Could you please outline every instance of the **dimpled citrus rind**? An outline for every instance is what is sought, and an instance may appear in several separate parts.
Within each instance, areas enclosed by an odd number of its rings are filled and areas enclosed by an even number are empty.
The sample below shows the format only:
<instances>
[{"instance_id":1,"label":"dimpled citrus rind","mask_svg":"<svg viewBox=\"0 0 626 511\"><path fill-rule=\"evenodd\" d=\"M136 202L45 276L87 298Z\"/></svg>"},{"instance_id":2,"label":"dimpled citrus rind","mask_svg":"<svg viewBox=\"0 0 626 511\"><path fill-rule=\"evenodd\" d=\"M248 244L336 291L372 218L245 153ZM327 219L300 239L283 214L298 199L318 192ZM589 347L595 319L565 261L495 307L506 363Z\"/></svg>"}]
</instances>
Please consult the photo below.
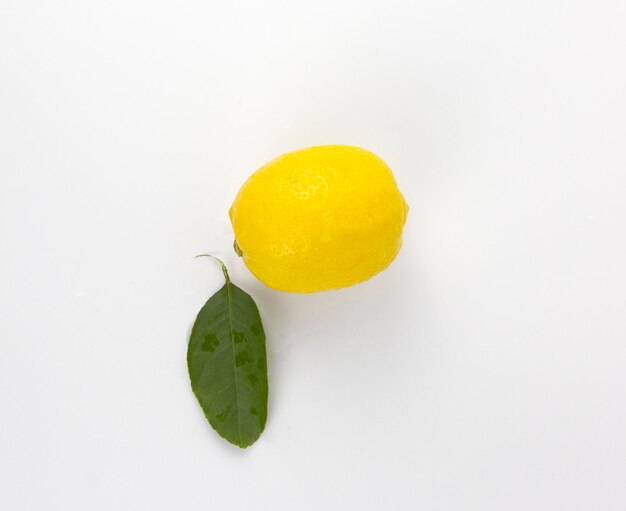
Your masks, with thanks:
<instances>
[{"instance_id":1,"label":"dimpled citrus rind","mask_svg":"<svg viewBox=\"0 0 626 511\"><path fill-rule=\"evenodd\" d=\"M258 279L270 287L282 291L308 293L345 287L364 281L385 269L395 258L400 248L408 207L388 166L372 152L353 146L331 145L311 147L285 154L271 161L252 174L239 191L230 210L230 216L238 246L245 264Z\"/></svg>"}]
</instances>

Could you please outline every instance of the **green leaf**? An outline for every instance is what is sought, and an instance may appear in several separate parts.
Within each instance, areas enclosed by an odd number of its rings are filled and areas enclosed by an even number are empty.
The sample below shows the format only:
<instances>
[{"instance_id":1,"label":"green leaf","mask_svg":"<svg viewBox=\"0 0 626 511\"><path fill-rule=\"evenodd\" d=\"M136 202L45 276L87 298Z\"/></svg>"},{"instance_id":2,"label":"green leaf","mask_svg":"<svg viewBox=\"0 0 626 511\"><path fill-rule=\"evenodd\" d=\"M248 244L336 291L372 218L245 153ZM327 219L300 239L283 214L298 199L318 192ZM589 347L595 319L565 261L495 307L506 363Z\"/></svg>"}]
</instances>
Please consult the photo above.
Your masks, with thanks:
<instances>
[{"instance_id":1,"label":"green leaf","mask_svg":"<svg viewBox=\"0 0 626 511\"><path fill-rule=\"evenodd\" d=\"M250 296L231 282L224 264L219 259L226 281L223 287L212 296L201 309L193 326L188 347L187 360L192 389L212 427L226 440L242 448L252 445L260 436L265 426L267 415L268 387L265 336L258 308Z\"/></svg>"}]
</instances>

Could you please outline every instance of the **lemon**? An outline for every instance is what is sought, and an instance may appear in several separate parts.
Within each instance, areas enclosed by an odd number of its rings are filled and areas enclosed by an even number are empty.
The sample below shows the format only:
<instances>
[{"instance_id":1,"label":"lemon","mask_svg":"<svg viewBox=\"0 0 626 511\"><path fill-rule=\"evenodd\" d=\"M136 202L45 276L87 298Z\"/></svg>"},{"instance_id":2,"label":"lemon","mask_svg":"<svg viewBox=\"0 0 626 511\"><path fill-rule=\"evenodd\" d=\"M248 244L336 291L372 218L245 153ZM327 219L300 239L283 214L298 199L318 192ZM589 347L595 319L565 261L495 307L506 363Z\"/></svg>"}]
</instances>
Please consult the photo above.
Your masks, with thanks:
<instances>
[{"instance_id":1,"label":"lemon","mask_svg":"<svg viewBox=\"0 0 626 511\"><path fill-rule=\"evenodd\" d=\"M239 191L229 212L236 238L235 248L251 272L267 286L282 291L308 293L345 287L367 280L383 270L392 262L401 247L402 233L408 211L408 207L388 166L373 153L358 147L339 145L326 145L306 148L285 154L264 165L248 178Z\"/></svg>"}]
</instances>

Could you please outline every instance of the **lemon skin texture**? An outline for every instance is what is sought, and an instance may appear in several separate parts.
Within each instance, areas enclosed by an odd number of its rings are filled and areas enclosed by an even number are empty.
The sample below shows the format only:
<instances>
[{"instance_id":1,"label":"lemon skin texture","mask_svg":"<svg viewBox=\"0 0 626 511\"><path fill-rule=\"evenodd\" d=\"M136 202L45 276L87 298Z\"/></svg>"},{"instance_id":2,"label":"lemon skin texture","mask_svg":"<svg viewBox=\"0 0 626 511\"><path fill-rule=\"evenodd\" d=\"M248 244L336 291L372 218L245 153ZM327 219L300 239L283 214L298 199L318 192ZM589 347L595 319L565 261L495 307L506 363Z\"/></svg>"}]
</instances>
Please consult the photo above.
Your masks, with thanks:
<instances>
[{"instance_id":1,"label":"lemon skin texture","mask_svg":"<svg viewBox=\"0 0 626 511\"><path fill-rule=\"evenodd\" d=\"M393 261L400 249L408 207L388 166L376 155L358 147L339 145L326 145L306 148L285 154L264 165L248 178L236 196L229 213L240 254L249 270L262 282L273 289L290 292L309 293L346 287L365 281L383 270Z\"/></svg>"}]
</instances>

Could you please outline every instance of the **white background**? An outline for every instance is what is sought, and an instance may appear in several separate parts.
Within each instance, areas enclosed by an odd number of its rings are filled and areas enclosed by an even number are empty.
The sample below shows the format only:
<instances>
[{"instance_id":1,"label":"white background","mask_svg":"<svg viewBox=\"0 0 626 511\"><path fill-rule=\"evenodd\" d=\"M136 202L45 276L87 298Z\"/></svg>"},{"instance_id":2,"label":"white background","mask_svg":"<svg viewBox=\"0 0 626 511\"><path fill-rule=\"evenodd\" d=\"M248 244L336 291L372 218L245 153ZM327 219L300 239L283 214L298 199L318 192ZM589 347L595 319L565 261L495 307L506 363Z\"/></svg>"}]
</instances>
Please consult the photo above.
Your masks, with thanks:
<instances>
[{"instance_id":1,"label":"white background","mask_svg":"<svg viewBox=\"0 0 626 511\"><path fill-rule=\"evenodd\" d=\"M0 0L0 508L4 510L542 510L626 510L626 151L626 8L623 0L343 1L55 1ZM356 144L376 152L390 164L411 207L401 254L388 270L367 283L341 291L306 296L274 292L253 279L233 251L227 211L241 183L257 167L285 151L323 143ZM212 431L190 391L185 359L189 328L200 306L222 283L218 265L192 256L209 251L227 260L234 281L256 297L267 329L270 385L269 420L261 440L245 452L227 444Z\"/></svg>"}]
</instances>

